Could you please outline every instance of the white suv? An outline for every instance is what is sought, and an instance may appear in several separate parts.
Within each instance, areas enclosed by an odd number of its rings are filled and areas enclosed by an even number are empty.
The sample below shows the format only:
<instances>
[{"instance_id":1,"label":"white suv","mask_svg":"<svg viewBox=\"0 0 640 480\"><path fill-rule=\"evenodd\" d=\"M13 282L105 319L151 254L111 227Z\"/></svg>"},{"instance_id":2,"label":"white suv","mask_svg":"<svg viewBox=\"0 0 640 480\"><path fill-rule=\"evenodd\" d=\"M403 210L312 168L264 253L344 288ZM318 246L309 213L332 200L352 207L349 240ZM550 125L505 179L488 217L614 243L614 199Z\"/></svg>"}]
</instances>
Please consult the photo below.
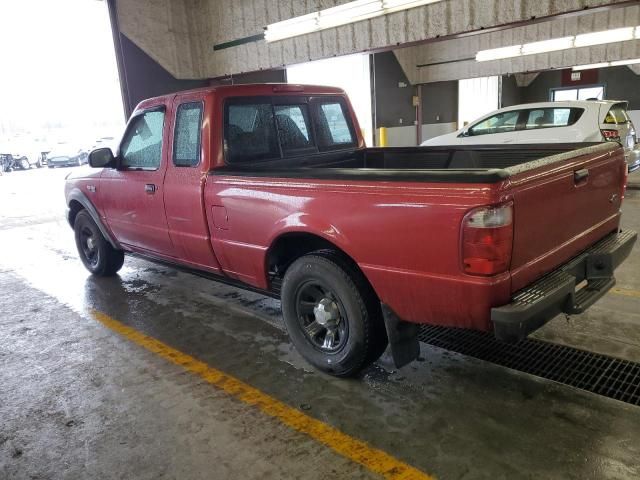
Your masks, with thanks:
<instances>
[{"instance_id":1,"label":"white suv","mask_svg":"<svg viewBox=\"0 0 640 480\"><path fill-rule=\"evenodd\" d=\"M523 104L497 110L471 123L458 131L433 138L422 143L425 146L500 144L563 143L612 141L620 142L625 148L628 166L630 172L640 168L640 144L636 144L636 131L627 111L627 102L608 100L588 100L586 101L566 101Z\"/></svg>"}]
</instances>

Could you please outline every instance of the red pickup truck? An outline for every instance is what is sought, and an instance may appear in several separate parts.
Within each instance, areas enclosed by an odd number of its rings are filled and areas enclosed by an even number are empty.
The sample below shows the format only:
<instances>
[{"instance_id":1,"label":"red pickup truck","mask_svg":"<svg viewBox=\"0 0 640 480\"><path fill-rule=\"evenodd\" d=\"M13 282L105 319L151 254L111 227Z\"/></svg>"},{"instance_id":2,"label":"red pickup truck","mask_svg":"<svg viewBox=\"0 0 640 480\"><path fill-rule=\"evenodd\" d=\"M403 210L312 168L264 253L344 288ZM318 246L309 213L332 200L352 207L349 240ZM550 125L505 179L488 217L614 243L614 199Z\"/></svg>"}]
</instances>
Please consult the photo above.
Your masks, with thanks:
<instances>
[{"instance_id":1,"label":"red pickup truck","mask_svg":"<svg viewBox=\"0 0 640 480\"><path fill-rule=\"evenodd\" d=\"M560 313L581 313L614 284L613 270L629 255L637 233L620 230L620 209L626 182L624 150L616 143L453 147L365 148L356 117L343 91L333 88L279 84L214 87L143 100L132 115L117 152L101 148L90 153L91 171L79 170L68 177L65 189L68 213L82 263L95 275L114 275L121 267L127 252L280 298L286 327L294 345L313 366L337 376L353 375L378 358L388 345L398 367L418 357L418 325L424 323L493 331L499 339L515 342Z\"/></svg>"}]
</instances>

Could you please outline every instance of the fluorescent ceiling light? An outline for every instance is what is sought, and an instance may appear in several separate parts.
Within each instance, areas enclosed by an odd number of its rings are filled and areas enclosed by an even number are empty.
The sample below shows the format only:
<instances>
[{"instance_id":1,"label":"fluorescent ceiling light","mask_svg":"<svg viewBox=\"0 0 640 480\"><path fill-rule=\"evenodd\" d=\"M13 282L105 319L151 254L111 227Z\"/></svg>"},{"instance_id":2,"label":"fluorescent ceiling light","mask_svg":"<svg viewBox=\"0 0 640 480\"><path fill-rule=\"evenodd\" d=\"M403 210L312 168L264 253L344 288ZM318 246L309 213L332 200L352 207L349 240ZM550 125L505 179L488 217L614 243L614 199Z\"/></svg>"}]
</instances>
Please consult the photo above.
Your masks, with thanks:
<instances>
[{"instance_id":1,"label":"fluorescent ceiling light","mask_svg":"<svg viewBox=\"0 0 640 480\"><path fill-rule=\"evenodd\" d=\"M374 17L380 14L381 4L380 0L358 0L327 9L318 12L318 25L320 30L334 27Z\"/></svg>"},{"instance_id":2,"label":"fluorescent ceiling light","mask_svg":"<svg viewBox=\"0 0 640 480\"><path fill-rule=\"evenodd\" d=\"M633 40L635 27L627 27L625 28L621 28L604 31L590 33L577 35L574 43L576 47L580 47L598 45L622 41Z\"/></svg>"},{"instance_id":3,"label":"fluorescent ceiling light","mask_svg":"<svg viewBox=\"0 0 640 480\"><path fill-rule=\"evenodd\" d=\"M572 67L572 70L575 71L585 70L589 69L602 68L610 66L610 62L603 62L599 63L585 65L577 66Z\"/></svg>"},{"instance_id":4,"label":"fluorescent ceiling light","mask_svg":"<svg viewBox=\"0 0 640 480\"><path fill-rule=\"evenodd\" d=\"M287 20L270 25L265 32L265 41L274 41L296 36L311 32L317 30L318 20L318 12L306 15Z\"/></svg>"},{"instance_id":5,"label":"fluorescent ceiling light","mask_svg":"<svg viewBox=\"0 0 640 480\"><path fill-rule=\"evenodd\" d=\"M627 27L565 37L523 44L478 51L476 55L476 61L485 61L529 55L569 49L576 47L581 47L625 41L636 39L640 39L640 26L634 27Z\"/></svg>"},{"instance_id":6,"label":"fluorescent ceiling light","mask_svg":"<svg viewBox=\"0 0 640 480\"><path fill-rule=\"evenodd\" d=\"M616 66L629 65L636 64L640 63L640 58L635 58L637 59L625 60L614 61L610 62L611 67L612 66Z\"/></svg>"},{"instance_id":7,"label":"fluorescent ceiling light","mask_svg":"<svg viewBox=\"0 0 640 480\"><path fill-rule=\"evenodd\" d=\"M572 48L574 39L571 35L570 37L565 37L541 41L523 44L522 47L522 55L526 55L550 52Z\"/></svg>"},{"instance_id":8,"label":"fluorescent ceiling light","mask_svg":"<svg viewBox=\"0 0 640 480\"><path fill-rule=\"evenodd\" d=\"M516 45L515 46L511 46L481 51L476 55L476 61L485 61L492 60L515 57L521 55L522 45Z\"/></svg>"},{"instance_id":9,"label":"fluorescent ceiling light","mask_svg":"<svg viewBox=\"0 0 640 480\"><path fill-rule=\"evenodd\" d=\"M402 10L408 9L433 3L437 3L442 0L383 0L383 7L386 13L390 13Z\"/></svg>"},{"instance_id":10,"label":"fluorescent ceiling light","mask_svg":"<svg viewBox=\"0 0 640 480\"><path fill-rule=\"evenodd\" d=\"M616 61L606 62L584 65L572 67L572 70L575 71L590 69L599 68L603 68L613 66L619 66L635 64L640 64L640 58L636 59L622 60Z\"/></svg>"},{"instance_id":11,"label":"fluorescent ceiling light","mask_svg":"<svg viewBox=\"0 0 640 480\"><path fill-rule=\"evenodd\" d=\"M265 29L265 41L270 42L280 40L327 29L372 18L386 14L442 1L443 0L356 0L340 5L268 25Z\"/></svg>"}]
</instances>

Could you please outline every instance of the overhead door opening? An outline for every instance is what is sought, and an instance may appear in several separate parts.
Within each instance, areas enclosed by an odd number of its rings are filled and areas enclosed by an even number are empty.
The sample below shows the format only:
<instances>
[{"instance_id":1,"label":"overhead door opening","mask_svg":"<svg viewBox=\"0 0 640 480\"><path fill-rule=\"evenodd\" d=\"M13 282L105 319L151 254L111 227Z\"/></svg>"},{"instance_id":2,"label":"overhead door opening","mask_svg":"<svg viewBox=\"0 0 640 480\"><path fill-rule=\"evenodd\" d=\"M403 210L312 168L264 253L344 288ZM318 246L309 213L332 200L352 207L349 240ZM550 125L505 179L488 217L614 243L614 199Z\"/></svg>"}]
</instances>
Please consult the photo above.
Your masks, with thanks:
<instances>
[{"instance_id":1,"label":"overhead door opening","mask_svg":"<svg viewBox=\"0 0 640 480\"><path fill-rule=\"evenodd\" d=\"M474 120L490 112L499 108L499 77L493 76L459 80L458 85L459 90L458 117L458 128L461 128Z\"/></svg>"},{"instance_id":2,"label":"overhead door opening","mask_svg":"<svg viewBox=\"0 0 640 480\"><path fill-rule=\"evenodd\" d=\"M370 71L370 56L363 54L358 54L293 65L287 68L287 83L308 84L339 87L345 90L353 106L367 145L373 145L372 110L372 101Z\"/></svg>"}]
</instances>

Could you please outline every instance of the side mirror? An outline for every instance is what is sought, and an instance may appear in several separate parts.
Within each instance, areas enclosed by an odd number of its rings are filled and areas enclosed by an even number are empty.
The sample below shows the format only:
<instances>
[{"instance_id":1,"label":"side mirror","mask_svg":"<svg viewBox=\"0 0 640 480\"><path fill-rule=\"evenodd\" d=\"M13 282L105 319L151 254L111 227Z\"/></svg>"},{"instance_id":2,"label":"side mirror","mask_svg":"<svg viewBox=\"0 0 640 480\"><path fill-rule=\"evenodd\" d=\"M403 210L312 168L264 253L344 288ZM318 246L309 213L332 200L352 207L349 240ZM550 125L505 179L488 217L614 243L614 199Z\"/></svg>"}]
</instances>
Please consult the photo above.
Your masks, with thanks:
<instances>
[{"instance_id":1,"label":"side mirror","mask_svg":"<svg viewBox=\"0 0 640 480\"><path fill-rule=\"evenodd\" d=\"M115 158L110 148L99 148L90 152L89 157L89 165L94 168L98 168L111 167L115 166Z\"/></svg>"},{"instance_id":2,"label":"side mirror","mask_svg":"<svg viewBox=\"0 0 640 480\"><path fill-rule=\"evenodd\" d=\"M459 133L458 137L467 137L469 136L469 132L468 128L464 128L460 134Z\"/></svg>"}]
</instances>

